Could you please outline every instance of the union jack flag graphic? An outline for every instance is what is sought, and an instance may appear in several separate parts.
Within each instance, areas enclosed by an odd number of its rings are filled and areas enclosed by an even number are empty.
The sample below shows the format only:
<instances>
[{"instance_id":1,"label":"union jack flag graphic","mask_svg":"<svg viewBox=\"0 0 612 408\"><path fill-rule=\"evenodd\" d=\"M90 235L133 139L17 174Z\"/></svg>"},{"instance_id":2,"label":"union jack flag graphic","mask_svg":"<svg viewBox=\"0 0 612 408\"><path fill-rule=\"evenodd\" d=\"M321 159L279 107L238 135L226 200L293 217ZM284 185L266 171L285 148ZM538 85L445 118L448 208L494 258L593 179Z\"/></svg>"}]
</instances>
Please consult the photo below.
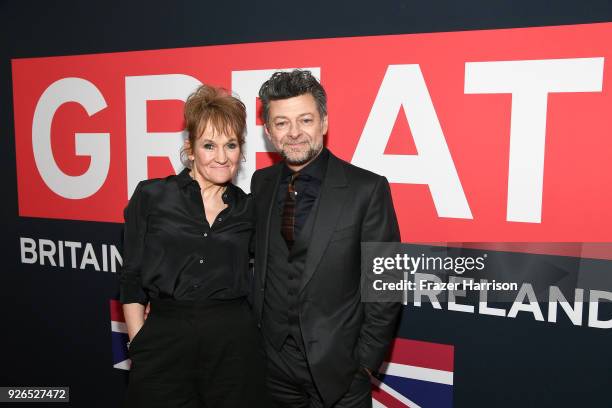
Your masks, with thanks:
<instances>
[{"instance_id":1,"label":"union jack flag graphic","mask_svg":"<svg viewBox=\"0 0 612 408\"><path fill-rule=\"evenodd\" d=\"M373 408L452 408L453 401L454 346L420 341L397 338L393 344L388 360L384 362L377 377L372 379L373 385L372 391L373 401Z\"/></svg>"},{"instance_id":2,"label":"union jack flag graphic","mask_svg":"<svg viewBox=\"0 0 612 408\"><path fill-rule=\"evenodd\" d=\"M130 370L131 361L128 357L128 352L127 347L128 339L127 329L121 303L117 300L110 300L111 328L113 367L122 370Z\"/></svg>"}]
</instances>

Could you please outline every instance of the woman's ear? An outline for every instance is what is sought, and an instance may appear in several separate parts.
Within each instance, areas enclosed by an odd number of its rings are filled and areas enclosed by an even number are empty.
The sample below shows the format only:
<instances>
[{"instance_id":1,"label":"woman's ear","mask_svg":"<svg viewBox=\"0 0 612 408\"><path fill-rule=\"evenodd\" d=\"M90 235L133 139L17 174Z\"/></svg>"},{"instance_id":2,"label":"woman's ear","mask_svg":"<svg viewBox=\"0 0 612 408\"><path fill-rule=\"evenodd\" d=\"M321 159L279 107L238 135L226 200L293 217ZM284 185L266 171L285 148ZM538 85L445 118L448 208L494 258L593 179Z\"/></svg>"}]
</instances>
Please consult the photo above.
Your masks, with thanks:
<instances>
[{"instance_id":1,"label":"woman's ear","mask_svg":"<svg viewBox=\"0 0 612 408\"><path fill-rule=\"evenodd\" d=\"M185 153L189 161L194 161L194 157L190 142L188 137L184 141L183 146L183 150Z\"/></svg>"}]
</instances>

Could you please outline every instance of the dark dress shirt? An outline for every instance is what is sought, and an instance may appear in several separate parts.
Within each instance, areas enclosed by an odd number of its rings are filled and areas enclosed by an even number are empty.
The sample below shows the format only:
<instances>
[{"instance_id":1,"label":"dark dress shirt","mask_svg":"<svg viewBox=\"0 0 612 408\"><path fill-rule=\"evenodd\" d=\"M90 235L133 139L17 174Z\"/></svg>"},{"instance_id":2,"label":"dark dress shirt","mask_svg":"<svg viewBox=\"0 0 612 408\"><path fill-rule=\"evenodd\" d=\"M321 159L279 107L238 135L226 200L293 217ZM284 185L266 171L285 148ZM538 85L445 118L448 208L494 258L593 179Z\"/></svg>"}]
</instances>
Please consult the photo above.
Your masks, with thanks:
<instances>
[{"instance_id":1,"label":"dark dress shirt","mask_svg":"<svg viewBox=\"0 0 612 408\"><path fill-rule=\"evenodd\" d=\"M199 184L189 176L189 169L185 169L178 175L160 179L147 180L139 183L125 211L124 249L123 266L120 272L120 302L125 303L138 303L145 304L151 299L167 299L195 301L209 299L232 299L247 296L249 284L249 242L254 231L252 197L230 183L223 195L223 201L229 206L220 212L211 226L207 221Z\"/></svg>"},{"instance_id":2,"label":"dark dress shirt","mask_svg":"<svg viewBox=\"0 0 612 408\"><path fill-rule=\"evenodd\" d=\"M294 235L296 238L301 231L318 197L323 179L325 175L329 154L328 149L324 147L320 154L309 164L299 171L299 175L294 182L294 188L297 193L296 197L295 214ZM289 180L294 172L285 164L283 164L282 172L277 195L278 208L283 209L286 197Z\"/></svg>"}]
</instances>

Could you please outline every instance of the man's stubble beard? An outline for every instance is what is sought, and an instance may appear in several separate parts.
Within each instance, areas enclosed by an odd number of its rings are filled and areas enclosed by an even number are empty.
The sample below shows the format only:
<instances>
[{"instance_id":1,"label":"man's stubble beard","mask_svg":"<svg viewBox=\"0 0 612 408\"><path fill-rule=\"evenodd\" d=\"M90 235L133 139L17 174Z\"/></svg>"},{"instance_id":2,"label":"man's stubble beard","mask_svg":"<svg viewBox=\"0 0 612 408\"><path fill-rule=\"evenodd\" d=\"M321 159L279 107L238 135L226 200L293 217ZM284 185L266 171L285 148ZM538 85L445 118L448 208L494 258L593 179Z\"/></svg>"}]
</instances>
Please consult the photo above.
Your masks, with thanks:
<instances>
[{"instance_id":1,"label":"man's stubble beard","mask_svg":"<svg viewBox=\"0 0 612 408\"><path fill-rule=\"evenodd\" d=\"M309 146L309 148L302 157L294 158L289 157L287 153L286 153L284 149L279 152L282 159L289 165L298 166L306 164L312 160L320 153L323 148L323 144L321 143L314 146Z\"/></svg>"}]
</instances>

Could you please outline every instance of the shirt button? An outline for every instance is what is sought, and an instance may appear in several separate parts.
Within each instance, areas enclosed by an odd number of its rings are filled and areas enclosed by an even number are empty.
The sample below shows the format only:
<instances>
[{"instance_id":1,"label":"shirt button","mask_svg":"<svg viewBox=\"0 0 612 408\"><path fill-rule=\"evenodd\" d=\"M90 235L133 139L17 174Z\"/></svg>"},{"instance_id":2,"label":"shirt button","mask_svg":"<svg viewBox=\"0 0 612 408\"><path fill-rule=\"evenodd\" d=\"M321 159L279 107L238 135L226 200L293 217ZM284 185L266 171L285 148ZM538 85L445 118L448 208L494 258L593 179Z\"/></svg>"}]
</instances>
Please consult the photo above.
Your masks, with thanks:
<instances>
[{"instance_id":1,"label":"shirt button","mask_svg":"<svg viewBox=\"0 0 612 408\"><path fill-rule=\"evenodd\" d=\"M220 217L217 219L220 223L222 220L222 218Z\"/></svg>"},{"instance_id":2,"label":"shirt button","mask_svg":"<svg viewBox=\"0 0 612 408\"><path fill-rule=\"evenodd\" d=\"M207 237L208 235L209 234L205 233L204 232L203 237Z\"/></svg>"},{"instance_id":3,"label":"shirt button","mask_svg":"<svg viewBox=\"0 0 612 408\"><path fill-rule=\"evenodd\" d=\"M200 285L196 284L192 286L195 290L196 289L200 287Z\"/></svg>"},{"instance_id":4,"label":"shirt button","mask_svg":"<svg viewBox=\"0 0 612 408\"><path fill-rule=\"evenodd\" d=\"M199 260L199 263L202 264L204 263L204 259L203 258Z\"/></svg>"}]
</instances>

